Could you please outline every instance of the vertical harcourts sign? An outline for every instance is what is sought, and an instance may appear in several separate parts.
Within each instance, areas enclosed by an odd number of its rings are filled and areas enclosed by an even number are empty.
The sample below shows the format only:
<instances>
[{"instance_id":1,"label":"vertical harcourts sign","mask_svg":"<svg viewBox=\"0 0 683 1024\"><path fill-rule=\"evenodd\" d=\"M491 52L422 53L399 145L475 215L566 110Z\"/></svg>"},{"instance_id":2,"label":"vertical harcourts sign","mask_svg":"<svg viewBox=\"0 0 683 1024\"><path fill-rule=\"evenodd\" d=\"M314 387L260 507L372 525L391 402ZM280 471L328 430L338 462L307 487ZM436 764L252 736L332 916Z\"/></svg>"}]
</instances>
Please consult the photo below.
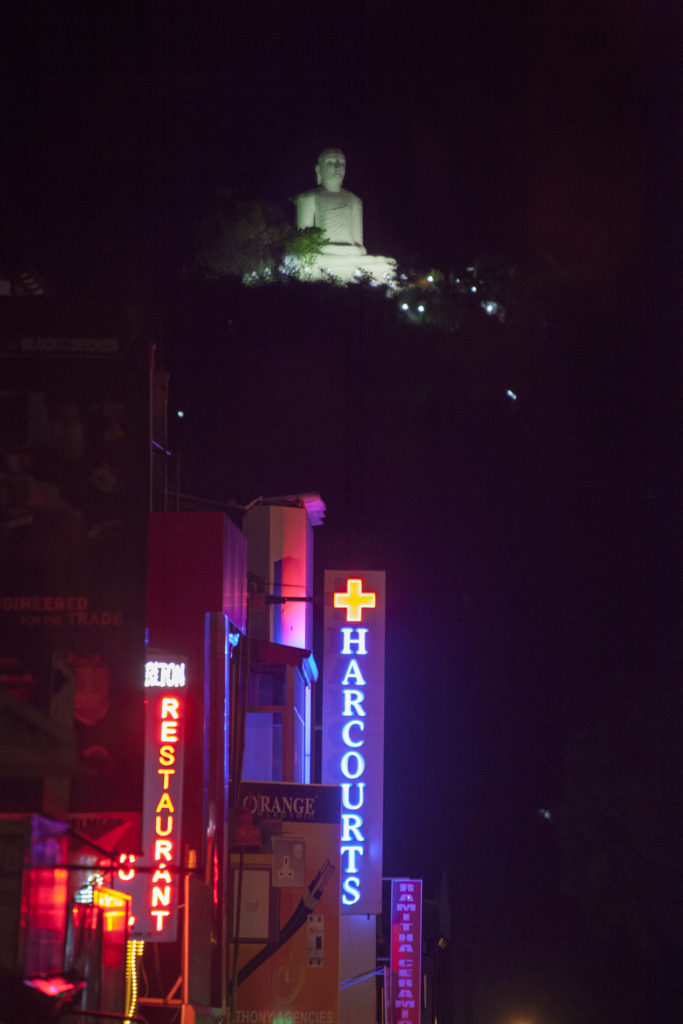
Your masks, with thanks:
<instances>
[{"instance_id":1,"label":"vertical harcourts sign","mask_svg":"<svg viewBox=\"0 0 683 1024\"><path fill-rule=\"evenodd\" d=\"M381 914L384 713L385 583L384 571L330 571L325 572L324 625L322 782L341 786L342 807L341 846L341 912L347 914Z\"/></svg>"}]
</instances>

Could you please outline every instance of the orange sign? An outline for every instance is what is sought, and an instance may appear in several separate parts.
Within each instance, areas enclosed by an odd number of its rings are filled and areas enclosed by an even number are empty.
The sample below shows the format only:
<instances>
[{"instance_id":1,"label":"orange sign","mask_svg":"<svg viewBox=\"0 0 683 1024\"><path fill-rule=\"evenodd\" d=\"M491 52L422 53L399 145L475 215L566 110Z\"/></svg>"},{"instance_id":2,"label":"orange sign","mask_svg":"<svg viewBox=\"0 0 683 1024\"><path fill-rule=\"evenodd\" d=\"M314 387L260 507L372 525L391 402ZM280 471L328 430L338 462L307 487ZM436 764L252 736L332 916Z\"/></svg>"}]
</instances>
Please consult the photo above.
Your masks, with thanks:
<instances>
[{"instance_id":1,"label":"orange sign","mask_svg":"<svg viewBox=\"0 0 683 1024\"><path fill-rule=\"evenodd\" d=\"M307 1022L314 1024L339 1024L340 797L337 787L288 783L242 782L239 797L241 814L250 816L253 832L251 848L241 856L233 854L230 865L232 942L238 937L236 1021ZM229 963L234 963L232 946Z\"/></svg>"}]
</instances>

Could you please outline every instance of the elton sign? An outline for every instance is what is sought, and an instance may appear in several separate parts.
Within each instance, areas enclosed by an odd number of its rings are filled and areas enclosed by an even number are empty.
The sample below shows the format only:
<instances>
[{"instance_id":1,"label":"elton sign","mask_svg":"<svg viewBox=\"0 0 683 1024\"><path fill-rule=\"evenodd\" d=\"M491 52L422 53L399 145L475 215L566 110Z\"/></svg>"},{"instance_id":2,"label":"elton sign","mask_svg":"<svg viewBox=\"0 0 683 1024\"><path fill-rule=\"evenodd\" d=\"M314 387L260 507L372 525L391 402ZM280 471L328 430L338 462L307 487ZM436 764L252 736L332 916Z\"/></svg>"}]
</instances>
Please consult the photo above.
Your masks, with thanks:
<instances>
[{"instance_id":1,"label":"elton sign","mask_svg":"<svg viewBox=\"0 0 683 1024\"><path fill-rule=\"evenodd\" d=\"M381 914L383 778L385 573L381 571L352 572L325 571L322 782L341 786L342 804L341 859L341 912L349 914Z\"/></svg>"}]
</instances>

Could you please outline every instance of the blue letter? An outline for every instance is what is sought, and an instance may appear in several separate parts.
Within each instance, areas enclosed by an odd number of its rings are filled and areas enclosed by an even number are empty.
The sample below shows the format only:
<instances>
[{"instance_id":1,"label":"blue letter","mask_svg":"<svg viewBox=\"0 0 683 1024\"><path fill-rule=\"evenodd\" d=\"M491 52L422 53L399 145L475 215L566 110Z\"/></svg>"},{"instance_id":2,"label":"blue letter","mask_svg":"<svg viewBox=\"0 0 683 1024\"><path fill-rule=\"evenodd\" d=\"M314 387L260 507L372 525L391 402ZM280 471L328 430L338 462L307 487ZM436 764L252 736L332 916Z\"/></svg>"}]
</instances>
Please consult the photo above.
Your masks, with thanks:
<instances>
[{"instance_id":1,"label":"blue letter","mask_svg":"<svg viewBox=\"0 0 683 1024\"><path fill-rule=\"evenodd\" d=\"M353 683L359 685L366 685L366 683L356 660L352 659L349 664L346 672L341 684L343 686Z\"/></svg>"},{"instance_id":2,"label":"blue letter","mask_svg":"<svg viewBox=\"0 0 683 1024\"><path fill-rule=\"evenodd\" d=\"M357 801L354 803L351 802L350 792L352 783L341 783L342 795L342 806L347 809L356 810L360 809L363 805L364 801L364 790L365 784L364 782L356 783L358 791Z\"/></svg>"},{"instance_id":3,"label":"blue letter","mask_svg":"<svg viewBox=\"0 0 683 1024\"><path fill-rule=\"evenodd\" d=\"M363 756L354 750L345 753L341 760L340 768L344 776L349 779L357 779L364 773L365 764ZM350 769L351 758L355 759L354 766L354 770Z\"/></svg>"},{"instance_id":4,"label":"blue letter","mask_svg":"<svg viewBox=\"0 0 683 1024\"><path fill-rule=\"evenodd\" d=\"M352 742L350 735L350 730L353 726L357 726L362 733L364 730L364 722L355 718L350 722L345 724L342 730L342 738L346 746L354 748L362 746L364 742L362 738L356 742Z\"/></svg>"},{"instance_id":5,"label":"blue letter","mask_svg":"<svg viewBox=\"0 0 683 1024\"><path fill-rule=\"evenodd\" d=\"M351 655L351 644L357 645L357 655L366 655L367 653L365 640L368 628L358 628L355 632L359 635L353 639L351 635L354 631L352 628L341 628L343 639L342 649L341 653L347 655Z\"/></svg>"},{"instance_id":6,"label":"blue letter","mask_svg":"<svg viewBox=\"0 0 683 1024\"><path fill-rule=\"evenodd\" d=\"M365 717L366 713L361 706L364 699L364 695L363 691L352 689L343 690L344 700L344 709L342 713L343 717L348 717L356 713L361 717Z\"/></svg>"},{"instance_id":7,"label":"blue letter","mask_svg":"<svg viewBox=\"0 0 683 1024\"><path fill-rule=\"evenodd\" d=\"M342 903L348 906L352 905L359 901L360 897L360 884L358 878L352 876L344 879L342 886Z\"/></svg>"}]
</instances>

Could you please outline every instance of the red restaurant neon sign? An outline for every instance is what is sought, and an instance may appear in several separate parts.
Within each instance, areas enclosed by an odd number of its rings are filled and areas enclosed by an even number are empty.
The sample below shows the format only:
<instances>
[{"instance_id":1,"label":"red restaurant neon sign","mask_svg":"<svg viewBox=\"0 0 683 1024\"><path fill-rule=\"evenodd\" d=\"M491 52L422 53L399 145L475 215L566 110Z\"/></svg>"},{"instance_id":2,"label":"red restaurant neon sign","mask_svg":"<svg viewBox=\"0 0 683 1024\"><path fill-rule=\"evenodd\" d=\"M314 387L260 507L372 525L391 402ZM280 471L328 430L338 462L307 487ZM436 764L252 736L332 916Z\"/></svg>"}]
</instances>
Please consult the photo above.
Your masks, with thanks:
<instances>
[{"instance_id":1,"label":"red restaurant neon sign","mask_svg":"<svg viewBox=\"0 0 683 1024\"><path fill-rule=\"evenodd\" d=\"M174 941L176 937L181 857L181 812L182 808L185 696L185 663L153 661L147 663L145 677L145 761L142 827L143 856L136 861L132 857L119 868L117 885L132 892L134 922L131 929L131 937L157 941Z\"/></svg>"},{"instance_id":2,"label":"red restaurant neon sign","mask_svg":"<svg viewBox=\"0 0 683 1024\"><path fill-rule=\"evenodd\" d=\"M157 756L156 778L152 787L154 812L152 860L155 868L151 881L150 914L155 920L155 932L158 941L168 924L168 920L177 906L177 875L173 875L168 868L179 865L178 851L180 837L179 832L182 788L177 785L178 763L180 752L181 697L161 695L148 703L152 705L152 727L154 731L154 752ZM146 805L143 811L143 833L148 823L148 809Z\"/></svg>"}]
</instances>

